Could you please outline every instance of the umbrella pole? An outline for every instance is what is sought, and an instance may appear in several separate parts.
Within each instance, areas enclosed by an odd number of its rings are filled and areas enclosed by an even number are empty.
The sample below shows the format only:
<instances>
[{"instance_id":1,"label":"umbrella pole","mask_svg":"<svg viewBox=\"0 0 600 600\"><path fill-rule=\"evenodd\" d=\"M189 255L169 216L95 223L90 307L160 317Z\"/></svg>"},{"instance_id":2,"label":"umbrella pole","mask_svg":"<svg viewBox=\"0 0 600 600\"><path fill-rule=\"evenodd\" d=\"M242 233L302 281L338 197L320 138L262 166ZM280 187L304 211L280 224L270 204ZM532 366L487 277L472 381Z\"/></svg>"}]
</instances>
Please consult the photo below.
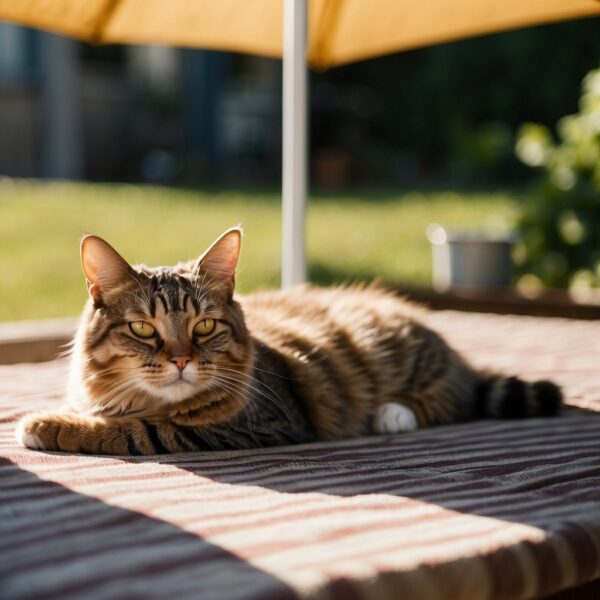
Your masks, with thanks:
<instances>
[{"instance_id":1,"label":"umbrella pole","mask_svg":"<svg viewBox=\"0 0 600 600\"><path fill-rule=\"evenodd\" d=\"M284 9L283 93L283 121L282 216L283 221L282 276L282 287L286 288L306 281L305 231L305 213L307 178L307 76L306 53L307 27L307 0L285 0Z\"/></svg>"}]
</instances>

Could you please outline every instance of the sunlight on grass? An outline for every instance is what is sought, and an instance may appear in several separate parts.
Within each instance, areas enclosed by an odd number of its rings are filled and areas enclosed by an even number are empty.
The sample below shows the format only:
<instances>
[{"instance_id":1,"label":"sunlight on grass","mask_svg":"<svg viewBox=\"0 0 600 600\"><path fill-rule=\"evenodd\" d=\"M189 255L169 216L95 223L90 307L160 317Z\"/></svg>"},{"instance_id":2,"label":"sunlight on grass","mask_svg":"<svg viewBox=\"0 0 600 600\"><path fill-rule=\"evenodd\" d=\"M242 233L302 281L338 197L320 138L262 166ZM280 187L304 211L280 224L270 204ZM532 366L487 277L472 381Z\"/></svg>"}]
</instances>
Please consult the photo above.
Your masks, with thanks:
<instances>
[{"instance_id":1,"label":"sunlight on grass","mask_svg":"<svg viewBox=\"0 0 600 600\"><path fill-rule=\"evenodd\" d=\"M170 264L199 255L224 229L241 222L246 233L238 276L238 287L242 292L279 285L280 263L280 198L277 192L183 190L147 186L17 181L0 183L0 268L2 274L0 320L43 318L78 314L85 298L85 286L79 263L78 242L82 233L90 232L104 237L132 263L141 262L151 265ZM491 216L510 219L515 212L516 200L510 194L397 193L355 192L351 194L313 196L309 205L308 220L308 243L311 279L319 283L367 279L378 277L391 282L400 281L426 286L431 280L431 251L424 232L428 224L435 221L449 227L478 228Z\"/></svg>"}]
</instances>

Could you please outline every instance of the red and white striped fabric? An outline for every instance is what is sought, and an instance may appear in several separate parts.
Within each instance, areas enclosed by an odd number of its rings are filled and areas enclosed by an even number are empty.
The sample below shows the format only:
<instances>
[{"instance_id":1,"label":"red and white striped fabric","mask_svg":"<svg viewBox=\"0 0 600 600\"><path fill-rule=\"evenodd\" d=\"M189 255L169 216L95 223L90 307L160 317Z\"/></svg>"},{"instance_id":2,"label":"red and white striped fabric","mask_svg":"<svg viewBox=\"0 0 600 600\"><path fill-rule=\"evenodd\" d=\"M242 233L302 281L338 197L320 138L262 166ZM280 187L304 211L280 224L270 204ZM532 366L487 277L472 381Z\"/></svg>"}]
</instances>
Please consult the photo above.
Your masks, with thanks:
<instances>
[{"instance_id":1,"label":"red and white striped fabric","mask_svg":"<svg viewBox=\"0 0 600 600\"><path fill-rule=\"evenodd\" d=\"M251 451L198 453L151 457L102 457L32 452L14 442L15 421L28 411L56 407L65 384L66 362L0 367L0 599L83 598L90 600L109 598L246 599L284 600L293 598L471 600L538 598L586 583L577 597L600 598L600 587L589 583L600 578L600 414L600 323L445 312L431 314L431 322L478 365L495 367L530 378L551 377L563 385L572 407L560 418L516 421L486 421L431 429L407 435Z\"/></svg>"}]
</instances>

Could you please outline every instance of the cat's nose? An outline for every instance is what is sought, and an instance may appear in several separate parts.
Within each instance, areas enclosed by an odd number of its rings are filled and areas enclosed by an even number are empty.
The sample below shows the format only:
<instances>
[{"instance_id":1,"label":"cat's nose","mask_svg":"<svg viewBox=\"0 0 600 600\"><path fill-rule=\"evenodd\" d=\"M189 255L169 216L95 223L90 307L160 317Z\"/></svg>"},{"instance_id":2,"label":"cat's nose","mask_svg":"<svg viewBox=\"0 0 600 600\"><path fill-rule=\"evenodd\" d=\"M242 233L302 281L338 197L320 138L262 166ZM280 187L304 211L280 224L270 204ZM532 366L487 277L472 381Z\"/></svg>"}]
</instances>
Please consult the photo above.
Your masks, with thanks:
<instances>
[{"instance_id":1,"label":"cat's nose","mask_svg":"<svg viewBox=\"0 0 600 600\"><path fill-rule=\"evenodd\" d=\"M170 362L175 363L178 368L181 372L185 368L188 363L192 361L191 357L187 356L175 356L171 358L170 357Z\"/></svg>"}]
</instances>

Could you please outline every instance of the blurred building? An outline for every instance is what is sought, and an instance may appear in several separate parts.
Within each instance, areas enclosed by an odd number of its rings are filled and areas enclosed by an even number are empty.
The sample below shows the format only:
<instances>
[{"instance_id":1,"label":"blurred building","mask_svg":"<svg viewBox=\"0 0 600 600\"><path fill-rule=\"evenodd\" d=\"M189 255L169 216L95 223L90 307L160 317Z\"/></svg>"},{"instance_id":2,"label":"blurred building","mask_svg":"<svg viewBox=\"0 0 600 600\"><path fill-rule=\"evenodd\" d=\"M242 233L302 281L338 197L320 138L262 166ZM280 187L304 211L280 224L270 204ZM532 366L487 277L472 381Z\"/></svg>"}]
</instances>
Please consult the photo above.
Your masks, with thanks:
<instances>
[{"instance_id":1,"label":"blurred building","mask_svg":"<svg viewBox=\"0 0 600 600\"><path fill-rule=\"evenodd\" d=\"M184 50L167 47L127 46L93 47L60 37L0 22L0 174L23 177L53 177L197 182L217 178L259 180L273 177L280 170L280 67L278 61L206 51Z\"/></svg>"},{"instance_id":2,"label":"blurred building","mask_svg":"<svg viewBox=\"0 0 600 600\"><path fill-rule=\"evenodd\" d=\"M245 55L164 47L116 46L95 47L28 29L0 23L0 174L15 176L75 177L102 180L141 180L187 184L212 182L278 181L281 167L281 62ZM524 182L533 175L514 156L515 133L523 122L534 121L554 127L558 119L577 110L581 79L600 59L600 38L596 18L474 38L410 51L310 74L310 134L311 184L332 188L357 184L444 185L504 185Z\"/></svg>"}]
</instances>

